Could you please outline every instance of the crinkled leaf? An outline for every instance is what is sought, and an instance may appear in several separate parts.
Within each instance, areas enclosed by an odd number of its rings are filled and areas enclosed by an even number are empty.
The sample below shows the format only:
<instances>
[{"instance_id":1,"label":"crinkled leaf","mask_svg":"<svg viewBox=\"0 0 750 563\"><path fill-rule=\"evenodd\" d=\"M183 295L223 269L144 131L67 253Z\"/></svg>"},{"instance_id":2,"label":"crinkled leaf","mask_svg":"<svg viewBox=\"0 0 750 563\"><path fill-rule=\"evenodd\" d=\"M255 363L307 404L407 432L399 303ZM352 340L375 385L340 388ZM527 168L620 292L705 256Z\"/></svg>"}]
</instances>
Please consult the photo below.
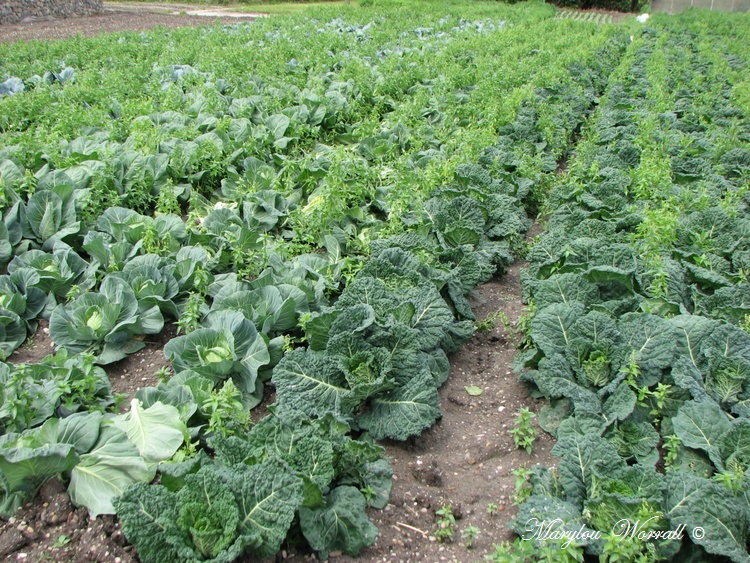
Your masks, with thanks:
<instances>
[{"instance_id":1,"label":"crinkled leaf","mask_svg":"<svg viewBox=\"0 0 750 563\"><path fill-rule=\"evenodd\" d=\"M322 559L327 559L330 552L339 549L348 555L355 556L365 547L374 543L378 533L377 529L369 520L365 512L366 505L364 497L356 488L348 486L341 486L334 489L326 498L325 507L309 509L304 507L299 510L302 531L310 545Z\"/></svg>"},{"instance_id":2,"label":"crinkled leaf","mask_svg":"<svg viewBox=\"0 0 750 563\"><path fill-rule=\"evenodd\" d=\"M358 403L357 399L349 388L343 373L339 368L337 358L320 352L308 351L298 348L286 354L274 370L272 381L276 389L278 402L311 415L320 416L328 412L349 415Z\"/></svg>"},{"instance_id":3,"label":"crinkled leaf","mask_svg":"<svg viewBox=\"0 0 750 563\"><path fill-rule=\"evenodd\" d=\"M429 427L442 415L438 405L438 395L434 380L428 372L422 371L411 379L407 384L372 399L370 403L370 409L357 417L357 421L361 428L368 430L375 439L390 438L398 440L404 440L410 436L419 434L425 429Z\"/></svg>"},{"instance_id":4,"label":"crinkled leaf","mask_svg":"<svg viewBox=\"0 0 750 563\"><path fill-rule=\"evenodd\" d=\"M703 533L699 535L692 534L692 541L704 547L707 552L728 557L734 562L745 562L750 561L747 551L747 507L738 503L736 497L725 487L717 483L684 471L670 471L665 476L666 494L664 500L665 515L669 520L673 528L683 525L689 530L701 529Z\"/></svg>"},{"instance_id":5,"label":"crinkled leaf","mask_svg":"<svg viewBox=\"0 0 750 563\"><path fill-rule=\"evenodd\" d=\"M682 406L672 420L674 432L686 446L704 450L719 469L723 469L721 457L718 450L718 446L721 438L731 427L731 423L728 417L716 403L705 401L701 402L689 401Z\"/></svg>"}]
</instances>

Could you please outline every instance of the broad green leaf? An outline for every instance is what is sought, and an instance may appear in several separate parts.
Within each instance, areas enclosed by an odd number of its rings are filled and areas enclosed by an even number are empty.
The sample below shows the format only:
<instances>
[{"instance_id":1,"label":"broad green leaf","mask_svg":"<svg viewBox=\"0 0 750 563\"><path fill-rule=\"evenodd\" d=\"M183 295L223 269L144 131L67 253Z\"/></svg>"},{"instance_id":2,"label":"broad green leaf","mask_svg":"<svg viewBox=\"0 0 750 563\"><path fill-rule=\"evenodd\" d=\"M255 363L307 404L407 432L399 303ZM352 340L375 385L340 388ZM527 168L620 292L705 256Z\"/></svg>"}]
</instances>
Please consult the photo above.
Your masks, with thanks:
<instances>
[{"instance_id":1,"label":"broad green leaf","mask_svg":"<svg viewBox=\"0 0 750 563\"><path fill-rule=\"evenodd\" d=\"M269 117L266 121L266 125L269 129L274 140L278 140L283 137L290 124L290 118L281 114L277 114Z\"/></svg>"},{"instance_id":2,"label":"broad green leaf","mask_svg":"<svg viewBox=\"0 0 750 563\"><path fill-rule=\"evenodd\" d=\"M295 476L286 464L278 460L270 461L252 466L243 472L236 475L231 484L234 488L235 494L240 511L240 533L253 538L249 552L259 558L271 557L278 552L294 519L296 512L301 507L303 484L302 480Z\"/></svg>"},{"instance_id":3,"label":"broad green leaf","mask_svg":"<svg viewBox=\"0 0 750 563\"><path fill-rule=\"evenodd\" d=\"M321 416L328 412L348 416L359 402L348 386L345 376L338 366L337 357L320 352L307 351L299 348L286 354L273 371L272 381L276 388L278 402L313 416Z\"/></svg>"},{"instance_id":4,"label":"broad green leaf","mask_svg":"<svg viewBox=\"0 0 750 563\"><path fill-rule=\"evenodd\" d=\"M750 557L747 552L747 507L738 503L736 498L728 489L717 483L684 471L669 471L665 476L666 494L664 500L664 508L673 530L682 525L690 535L693 542L704 547L707 552L728 557L734 562L743 563L750 561Z\"/></svg>"},{"instance_id":5,"label":"broad green leaf","mask_svg":"<svg viewBox=\"0 0 750 563\"><path fill-rule=\"evenodd\" d=\"M70 470L75 464L78 459L74 448L68 444L45 444L39 447L21 447L0 448L0 477L2 477L2 490L0 490L0 514L6 517L10 517L17 507L33 497L44 482L58 474Z\"/></svg>"},{"instance_id":6,"label":"broad green leaf","mask_svg":"<svg viewBox=\"0 0 750 563\"><path fill-rule=\"evenodd\" d=\"M723 469L723 464L718 448L722 436L731 429L731 423L729 418L716 403L706 401L700 402L690 401L682 406L672 420L674 432L686 446L704 450L719 469Z\"/></svg>"},{"instance_id":7,"label":"broad green leaf","mask_svg":"<svg viewBox=\"0 0 750 563\"><path fill-rule=\"evenodd\" d=\"M370 409L357 417L357 421L361 428L368 430L372 437L376 439L390 438L398 440L404 440L410 436L419 434L425 429L429 427L442 415L438 403L438 395L434 380L429 372L422 371L406 384L371 400Z\"/></svg>"},{"instance_id":8,"label":"broad green leaf","mask_svg":"<svg viewBox=\"0 0 750 563\"><path fill-rule=\"evenodd\" d=\"M115 508L122 527L123 533L130 543L136 546L138 550L138 557L145 563L164 563L178 560L176 548L164 539L167 534L177 534L175 523L177 516L175 495L170 493L165 487L149 485L145 483L138 483L127 488L115 503Z\"/></svg>"},{"instance_id":9,"label":"broad green leaf","mask_svg":"<svg viewBox=\"0 0 750 563\"><path fill-rule=\"evenodd\" d=\"M560 437L552 452L562 458L559 464L560 481L569 501L581 507L590 494L594 478L610 475L616 470L625 466L624 461L618 454L613 445L600 436L589 434L584 436L568 434L564 438Z\"/></svg>"},{"instance_id":10,"label":"broad green leaf","mask_svg":"<svg viewBox=\"0 0 750 563\"><path fill-rule=\"evenodd\" d=\"M606 399L602 405L602 413L606 418L609 425L616 420L625 420L633 411L636 405L637 398L627 383L624 381L618 385L613 393Z\"/></svg>"},{"instance_id":11,"label":"broad green leaf","mask_svg":"<svg viewBox=\"0 0 750 563\"><path fill-rule=\"evenodd\" d=\"M112 425L102 428L98 441L89 453L81 456L80 461L71 472L71 479L68 491L73 503L79 506L86 506L93 517L102 514L114 514L113 500L122 494L126 486L134 483L151 481L155 474L155 469L149 468L137 449L129 440L126 434Z\"/></svg>"},{"instance_id":12,"label":"broad green leaf","mask_svg":"<svg viewBox=\"0 0 750 563\"><path fill-rule=\"evenodd\" d=\"M88 412L86 413L77 413L60 420L57 433L57 443L72 444L78 454L83 454L88 452L92 449L98 438L103 415L98 412Z\"/></svg>"},{"instance_id":13,"label":"broad green leaf","mask_svg":"<svg viewBox=\"0 0 750 563\"><path fill-rule=\"evenodd\" d=\"M114 425L127 434L128 438L136 447L146 462L158 462L170 459L183 443L187 434L187 429L176 407L157 402L145 410L138 399L132 399L129 413L116 416L113 420Z\"/></svg>"},{"instance_id":14,"label":"broad green leaf","mask_svg":"<svg viewBox=\"0 0 750 563\"><path fill-rule=\"evenodd\" d=\"M583 316L584 306L578 303L571 304L556 304L548 306L537 313L532 322L532 337L538 348L548 356L556 353L564 353L570 342L572 336L571 330L576 321Z\"/></svg>"}]
</instances>

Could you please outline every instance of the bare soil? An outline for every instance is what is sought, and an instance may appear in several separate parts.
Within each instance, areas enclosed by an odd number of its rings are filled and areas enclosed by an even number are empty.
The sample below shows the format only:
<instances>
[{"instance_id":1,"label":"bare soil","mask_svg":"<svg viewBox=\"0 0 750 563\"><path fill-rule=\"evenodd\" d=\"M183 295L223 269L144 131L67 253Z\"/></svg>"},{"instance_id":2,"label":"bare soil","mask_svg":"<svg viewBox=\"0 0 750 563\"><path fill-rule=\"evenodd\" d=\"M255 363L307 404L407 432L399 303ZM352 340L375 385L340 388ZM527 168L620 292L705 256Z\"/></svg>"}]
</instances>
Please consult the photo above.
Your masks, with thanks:
<instances>
[{"instance_id":1,"label":"bare soil","mask_svg":"<svg viewBox=\"0 0 750 563\"><path fill-rule=\"evenodd\" d=\"M194 5L190 6L151 4L114 4L106 3L104 11L100 14L90 16L55 19L0 25L0 43L6 42L39 40L43 41L68 38L78 35L89 37L100 34L128 31L142 31L160 27L165 29L192 26L201 26L236 23L240 21L251 21L259 15L249 13L239 18L237 14L220 16L210 16L188 15L188 11L201 7ZM227 8L216 8L215 13L221 13Z\"/></svg>"},{"instance_id":2,"label":"bare soil","mask_svg":"<svg viewBox=\"0 0 750 563\"><path fill-rule=\"evenodd\" d=\"M518 408L527 407L535 412L542 406L532 399L511 368L519 337L513 328L523 310L519 275L524 263L517 263L501 276L477 289L473 305L478 320L500 310L509 321L477 335L451 358L452 375L440 392L443 418L423 435L403 443L384 443L395 472L391 501L384 510L372 510L370 516L380 532L377 541L355 558L332 552L331 561L349 562L476 561L492 551L492 544L513 538L506 524L516 514L513 499L516 468L556 464L550 452L554 440L542 431L531 454L515 447L510 433ZM73 507L61 482L54 480L44 486L39 496L8 520L0 520L0 561L26 561L127 563L138 561L134 548L127 543L114 516L89 518L84 508ZM110 10L98 16L0 26L0 41L57 39L77 34L90 35L117 31L213 24L216 19L151 12L144 5L135 5L139 9L127 12ZM132 397L139 387L158 384L155 372L167 364L161 349L176 332L171 324L162 334L147 340L145 349L107 368L114 391ZM43 322L36 336L13 355L13 362L36 362L54 350ZM436 541L436 511L450 504L457 521L452 543ZM287 545L276 560L302 561L315 559L315 555ZM470 549L461 536L470 525L480 530ZM476 385L484 393L472 397L465 388ZM488 504L498 508L490 515Z\"/></svg>"}]
</instances>

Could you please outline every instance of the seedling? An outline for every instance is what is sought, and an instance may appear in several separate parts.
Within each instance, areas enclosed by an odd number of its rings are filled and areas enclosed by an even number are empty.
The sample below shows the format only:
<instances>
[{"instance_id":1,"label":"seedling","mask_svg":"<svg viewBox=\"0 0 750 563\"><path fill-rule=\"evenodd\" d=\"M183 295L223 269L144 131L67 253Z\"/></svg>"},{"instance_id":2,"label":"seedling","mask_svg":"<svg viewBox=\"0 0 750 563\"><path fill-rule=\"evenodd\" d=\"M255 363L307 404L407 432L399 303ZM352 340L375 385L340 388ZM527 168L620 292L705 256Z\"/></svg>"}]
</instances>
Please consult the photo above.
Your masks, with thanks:
<instances>
[{"instance_id":1,"label":"seedling","mask_svg":"<svg viewBox=\"0 0 750 563\"><path fill-rule=\"evenodd\" d=\"M679 448L682 443L681 439L675 435L670 435L665 437L663 446L666 452L664 460L665 468L669 468L674 464L677 459Z\"/></svg>"},{"instance_id":2,"label":"seedling","mask_svg":"<svg viewBox=\"0 0 750 563\"><path fill-rule=\"evenodd\" d=\"M498 514L499 510L499 508L497 504L491 502L487 504L486 510L489 515L493 516Z\"/></svg>"},{"instance_id":3,"label":"seedling","mask_svg":"<svg viewBox=\"0 0 750 563\"><path fill-rule=\"evenodd\" d=\"M524 467L520 467L511 472L516 478L514 483L515 489L514 497L513 499L515 504L519 505L531 496L532 488L529 482L529 479L532 474L532 471Z\"/></svg>"},{"instance_id":4,"label":"seedling","mask_svg":"<svg viewBox=\"0 0 750 563\"><path fill-rule=\"evenodd\" d=\"M536 415L527 408L520 408L515 419L515 427L509 430L515 444L519 448L525 449L528 454L531 454L533 447L533 443L538 436L538 430L532 424L532 420Z\"/></svg>"},{"instance_id":5,"label":"seedling","mask_svg":"<svg viewBox=\"0 0 750 563\"><path fill-rule=\"evenodd\" d=\"M512 334L514 331L512 323L506 313L503 311L498 310L489 314L483 319L475 322L475 327L478 332L488 332L495 328L499 322L503 327L506 334Z\"/></svg>"},{"instance_id":6,"label":"seedling","mask_svg":"<svg viewBox=\"0 0 750 563\"><path fill-rule=\"evenodd\" d=\"M437 518L436 523L437 528L434 535L438 542L452 542L455 531L456 524L451 505L447 504L442 506L436 513Z\"/></svg>"},{"instance_id":7,"label":"seedling","mask_svg":"<svg viewBox=\"0 0 750 563\"><path fill-rule=\"evenodd\" d=\"M154 375L158 378L159 382L166 383L171 377L172 373L171 369L167 366L163 366L156 371Z\"/></svg>"},{"instance_id":8,"label":"seedling","mask_svg":"<svg viewBox=\"0 0 750 563\"><path fill-rule=\"evenodd\" d=\"M479 537L480 531L478 527L471 525L469 525L462 531L461 536L465 546L467 549L471 549L474 541Z\"/></svg>"},{"instance_id":9,"label":"seedling","mask_svg":"<svg viewBox=\"0 0 750 563\"><path fill-rule=\"evenodd\" d=\"M65 534L61 534L55 541L52 546L53 549L58 549L63 547L69 544L71 540L71 538Z\"/></svg>"}]
</instances>

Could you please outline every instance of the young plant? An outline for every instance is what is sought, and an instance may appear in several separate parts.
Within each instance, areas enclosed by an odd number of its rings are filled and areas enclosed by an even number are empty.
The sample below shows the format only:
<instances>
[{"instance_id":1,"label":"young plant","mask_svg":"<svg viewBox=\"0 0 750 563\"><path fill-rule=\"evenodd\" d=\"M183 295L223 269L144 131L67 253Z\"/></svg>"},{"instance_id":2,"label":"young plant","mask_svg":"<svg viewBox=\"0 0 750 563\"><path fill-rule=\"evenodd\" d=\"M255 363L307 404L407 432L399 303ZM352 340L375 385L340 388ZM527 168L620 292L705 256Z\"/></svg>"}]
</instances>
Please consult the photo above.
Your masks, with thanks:
<instances>
[{"instance_id":1,"label":"young plant","mask_svg":"<svg viewBox=\"0 0 750 563\"><path fill-rule=\"evenodd\" d=\"M516 476L514 484L515 490L513 500L515 505L520 505L531 496L532 488L529 482L529 479L533 472L531 470L524 467L520 467L512 471L512 474Z\"/></svg>"},{"instance_id":2,"label":"young plant","mask_svg":"<svg viewBox=\"0 0 750 563\"><path fill-rule=\"evenodd\" d=\"M500 323L507 335L513 333L513 325L506 313L503 311L498 310L489 314L483 319L475 322L475 327L478 332L488 332L492 330Z\"/></svg>"},{"instance_id":3,"label":"young plant","mask_svg":"<svg viewBox=\"0 0 750 563\"><path fill-rule=\"evenodd\" d=\"M679 449L682 443L681 439L673 434L665 437L663 446L666 453L664 459L664 463L665 469L670 469L677 459Z\"/></svg>"},{"instance_id":4,"label":"young plant","mask_svg":"<svg viewBox=\"0 0 750 563\"><path fill-rule=\"evenodd\" d=\"M520 408L515 419L515 427L508 431L512 436L516 447L525 449L528 454L531 454L534 442L538 436L538 431L533 425L532 421L536 415L527 408Z\"/></svg>"},{"instance_id":5,"label":"young plant","mask_svg":"<svg viewBox=\"0 0 750 563\"><path fill-rule=\"evenodd\" d=\"M232 379L227 379L218 391L214 390L202 405L202 409L209 415L209 431L224 436L237 434L242 435L248 430L250 419L250 414L241 401L242 395L235 385Z\"/></svg>"},{"instance_id":6,"label":"young plant","mask_svg":"<svg viewBox=\"0 0 750 563\"><path fill-rule=\"evenodd\" d=\"M438 542L452 542L454 534L456 530L456 524L455 517L453 513L451 504L441 506L443 507L436 511L436 530L434 535Z\"/></svg>"},{"instance_id":7,"label":"young plant","mask_svg":"<svg viewBox=\"0 0 750 563\"><path fill-rule=\"evenodd\" d=\"M478 527L472 525L468 525L461 533L461 537L463 541L466 548L471 549L475 540L479 537L480 531Z\"/></svg>"}]
</instances>

